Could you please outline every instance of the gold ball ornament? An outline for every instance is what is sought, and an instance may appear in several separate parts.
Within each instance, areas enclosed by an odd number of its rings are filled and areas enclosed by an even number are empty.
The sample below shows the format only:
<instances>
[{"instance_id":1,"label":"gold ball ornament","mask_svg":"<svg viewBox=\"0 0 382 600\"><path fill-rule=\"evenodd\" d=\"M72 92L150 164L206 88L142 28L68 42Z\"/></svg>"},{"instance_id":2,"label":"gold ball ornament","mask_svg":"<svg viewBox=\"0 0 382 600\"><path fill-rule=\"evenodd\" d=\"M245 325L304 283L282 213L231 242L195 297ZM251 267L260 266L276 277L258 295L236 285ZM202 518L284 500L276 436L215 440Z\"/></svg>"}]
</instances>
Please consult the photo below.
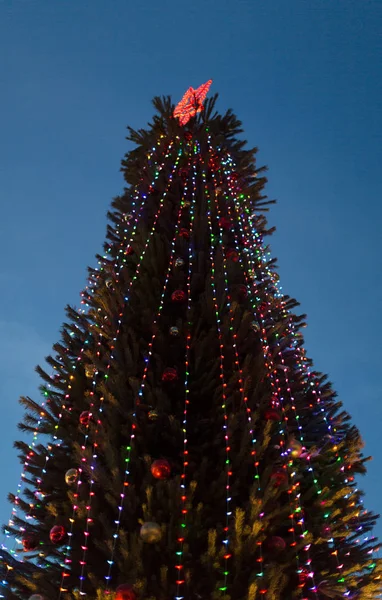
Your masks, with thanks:
<instances>
[{"instance_id":1,"label":"gold ball ornament","mask_svg":"<svg viewBox=\"0 0 382 600\"><path fill-rule=\"evenodd\" d=\"M162 536L161 528L157 523L153 522L147 522L142 525L140 532L140 536L142 540L146 543L153 544L159 542Z\"/></svg>"},{"instance_id":2,"label":"gold ball ornament","mask_svg":"<svg viewBox=\"0 0 382 600\"><path fill-rule=\"evenodd\" d=\"M288 444L288 448L290 456L293 458L299 458L301 455L303 451L303 447L301 443L297 440L295 439L291 439Z\"/></svg>"},{"instance_id":3,"label":"gold ball ornament","mask_svg":"<svg viewBox=\"0 0 382 600\"><path fill-rule=\"evenodd\" d=\"M96 367L93 365L86 365L85 368L85 376L88 378L93 378L95 373L96 373Z\"/></svg>"},{"instance_id":4,"label":"gold ball ornament","mask_svg":"<svg viewBox=\"0 0 382 600\"><path fill-rule=\"evenodd\" d=\"M155 409L153 409L148 412L148 417L150 421L156 421L159 417L159 412Z\"/></svg>"},{"instance_id":5,"label":"gold ball ornament","mask_svg":"<svg viewBox=\"0 0 382 600\"><path fill-rule=\"evenodd\" d=\"M77 482L79 474L78 470L76 468L72 468L68 470L65 475L65 481L67 485L73 485Z\"/></svg>"}]
</instances>

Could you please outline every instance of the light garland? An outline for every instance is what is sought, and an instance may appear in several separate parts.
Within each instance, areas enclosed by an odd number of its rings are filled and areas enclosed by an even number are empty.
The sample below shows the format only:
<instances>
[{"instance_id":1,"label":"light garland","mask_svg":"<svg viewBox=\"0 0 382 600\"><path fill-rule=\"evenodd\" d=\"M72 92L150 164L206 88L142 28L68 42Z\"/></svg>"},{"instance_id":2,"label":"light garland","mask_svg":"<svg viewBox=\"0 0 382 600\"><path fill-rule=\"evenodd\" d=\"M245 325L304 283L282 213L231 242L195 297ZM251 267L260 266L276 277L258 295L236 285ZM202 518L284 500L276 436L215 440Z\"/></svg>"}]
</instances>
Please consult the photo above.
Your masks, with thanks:
<instances>
[{"instance_id":1,"label":"light garland","mask_svg":"<svg viewBox=\"0 0 382 600\"><path fill-rule=\"evenodd\" d=\"M116 527L113 536L112 547L110 557L107 561L108 565L107 572L105 579L107 583L107 588L106 593L111 593L110 584L112 577L112 572L117 544L119 537L119 533L123 508L124 508L125 490L129 485L130 465L132 447L135 438L136 420L136 408L141 402L143 396L151 358L153 349L153 344L156 337L156 326L161 315L166 294L167 288L174 262L175 252L175 244L180 226L182 213L182 209L180 206L178 214L178 218L173 239L171 245L170 259L160 300L158 311L154 319L152 327L154 332L148 346L144 369L141 378L141 382L133 409L131 430L129 440L125 448L126 452L124 478L123 477L122 489L119 495L120 499L118 509L118 514L115 520ZM165 194L164 195L168 193L172 179L177 168L182 154L182 148L180 147ZM156 224L159 216L158 211L153 223ZM130 288L131 286L137 277L133 277L130 284ZM159 206L163 207L163 196ZM146 251L148 244L145 244Z\"/></svg>"}]
</instances>

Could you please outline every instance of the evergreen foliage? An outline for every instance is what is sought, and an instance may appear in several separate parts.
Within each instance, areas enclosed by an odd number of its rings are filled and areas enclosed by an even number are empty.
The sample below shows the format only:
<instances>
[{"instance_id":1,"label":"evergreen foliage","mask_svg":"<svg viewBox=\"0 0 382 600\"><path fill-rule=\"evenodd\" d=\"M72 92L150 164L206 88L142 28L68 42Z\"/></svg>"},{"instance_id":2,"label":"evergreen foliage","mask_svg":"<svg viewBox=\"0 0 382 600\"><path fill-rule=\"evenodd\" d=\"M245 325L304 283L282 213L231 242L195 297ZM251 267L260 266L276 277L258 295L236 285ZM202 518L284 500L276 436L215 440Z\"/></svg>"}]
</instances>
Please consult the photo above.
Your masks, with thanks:
<instances>
[{"instance_id":1,"label":"evergreen foliage","mask_svg":"<svg viewBox=\"0 0 382 600\"><path fill-rule=\"evenodd\" d=\"M271 203L264 194L266 168L256 166L256 148L248 150L240 138L241 124L231 110L222 115L215 111L216 96L206 101L204 111L182 128L172 116L174 107L169 97L153 99L156 114L146 129L128 131L128 140L135 145L121 161L126 190L111 203L104 254L98 257L98 268L89 268L89 284L82 294L82 310L69 307L60 342L53 346L53 355L47 358L48 369L36 368L42 380L43 408L30 398L20 398L26 413L19 430L27 434L38 432L38 442L15 442L25 468L23 496L9 495L16 511L5 532L18 541L16 550L2 550L2 595L9 600L26 600L34 593L46 599L113 599L118 586L128 583L134 588L129 600L167 600L171 598L191 600L280 600L340 598L372 600L381 592L381 562L373 557L378 542L370 535L377 517L364 509L355 477L366 472L360 433L351 423L325 376L315 371L303 348L304 315L295 314L298 303L280 291L275 263L264 240L273 232L264 216ZM139 528L150 521L160 526L160 540L153 544L143 540ZM152 475L154 461L165 460L171 469L162 479ZM51 543L51 529L62 525L66 535L57 543ZM71 469L79 471L71 484L65 482Z\"/></svg>"}]
</instances>

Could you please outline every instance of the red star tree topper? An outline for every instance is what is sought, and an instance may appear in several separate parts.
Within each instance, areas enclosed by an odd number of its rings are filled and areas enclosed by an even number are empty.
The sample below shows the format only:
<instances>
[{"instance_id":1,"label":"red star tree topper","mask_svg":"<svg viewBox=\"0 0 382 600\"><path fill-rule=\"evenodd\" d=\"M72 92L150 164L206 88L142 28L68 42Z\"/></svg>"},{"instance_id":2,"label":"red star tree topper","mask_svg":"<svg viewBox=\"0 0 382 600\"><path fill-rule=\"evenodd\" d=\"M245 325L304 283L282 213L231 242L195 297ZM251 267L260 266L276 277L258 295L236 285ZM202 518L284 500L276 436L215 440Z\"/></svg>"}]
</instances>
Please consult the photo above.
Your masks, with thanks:
<instances>
[{"instance_id":1,"label":"red star tree topper","mask_svg":"<svg viewBox=\"0 0 382 600\"><path fill-rule=\"evenodd\" d=\"M192 117L203 110L203 103L210 87L212 83L211 79L195 90L191 87L187 90L182 99L176 107L173 114L175 118L179 118L180 125L185 125L190 119Z\"/></svg>"}]
</instances>

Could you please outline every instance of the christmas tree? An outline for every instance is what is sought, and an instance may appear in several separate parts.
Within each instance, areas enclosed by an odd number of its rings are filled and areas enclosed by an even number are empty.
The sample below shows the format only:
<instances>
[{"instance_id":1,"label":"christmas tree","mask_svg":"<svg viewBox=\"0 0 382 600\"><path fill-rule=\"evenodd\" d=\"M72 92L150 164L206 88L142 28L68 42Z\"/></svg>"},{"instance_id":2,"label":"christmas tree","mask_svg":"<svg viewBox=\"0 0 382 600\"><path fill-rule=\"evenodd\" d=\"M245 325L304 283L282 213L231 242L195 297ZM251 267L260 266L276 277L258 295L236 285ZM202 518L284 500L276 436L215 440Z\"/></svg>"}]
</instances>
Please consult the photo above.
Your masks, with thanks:
<instances>
[{"instance_id":1,"label":"christmas tree","mask_svg":"<svg viewBox=\"0 0 382 600\"><path fill-rule=\"evenodd\" d=\"M14 507L1 554L1 596L8 599L61 600L77 598L131 600L317 600L329 598L375 599L381 591L381 563L372 555L379 549L371 533L377 517L364 509L355 477L366 472L361 439L324 375L314 371L303 342L304 315L295 315L296 301L280 292L275 262L265 241L272 232L264 215L271 203L263 193L266 168L256 166L256 151L238 138L242 126L231 110L222 115L215 111L216 97L205 100L211 81L194 91L191 87L175 108L169 98L154 98L156 113L148 129L130 130L128 138L135 145L121 163L126 186L123 194L112 201L104 255L98 257L98 268L91 268L80 311L68 306L68 320L45 370L37 367L42 379L42 405L27 397L20 399L26 410L20 430L33 434L32 442L16 442L23 466L22 487L10 499Z\"/></svg>"}]
</instances>

